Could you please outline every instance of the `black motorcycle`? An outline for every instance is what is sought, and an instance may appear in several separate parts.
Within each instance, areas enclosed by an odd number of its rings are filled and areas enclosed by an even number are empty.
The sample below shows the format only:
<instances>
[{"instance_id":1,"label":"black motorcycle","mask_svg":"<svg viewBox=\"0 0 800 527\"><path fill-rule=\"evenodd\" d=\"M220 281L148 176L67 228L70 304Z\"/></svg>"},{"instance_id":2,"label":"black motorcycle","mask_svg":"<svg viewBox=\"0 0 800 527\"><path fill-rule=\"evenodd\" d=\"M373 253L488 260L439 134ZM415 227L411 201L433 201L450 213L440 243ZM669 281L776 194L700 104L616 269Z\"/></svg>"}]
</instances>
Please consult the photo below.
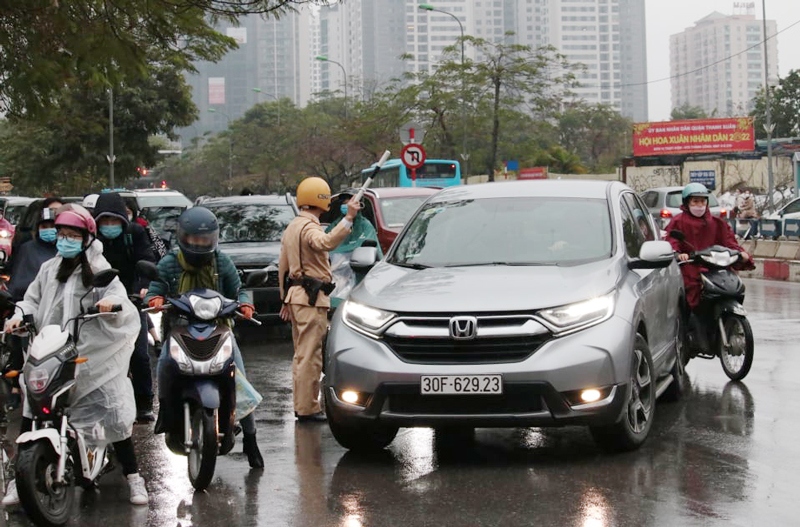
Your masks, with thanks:
<instances>
[{"instance_id":1,"label":"black motorcycle","mask_svg":"<svg viewBox=\"0 0 800 527\"><path fill-rule=\"evenodd\" d=\"M707 359L719 358L724 372L732 380L741 380L748 374L752 365L754 350L754 341L752 332L743 303L745 295L745 287L738 274L731 268L741 260L740 252L723 246L716 245L689 254L689 260L679 263L683 265L698 265L704 268L701 272L702 288L700 304L694 312L699 323L687 331L689 356ZM681 231L672 230L668 235L689 245Z\"/></svg>"}]
</instances>

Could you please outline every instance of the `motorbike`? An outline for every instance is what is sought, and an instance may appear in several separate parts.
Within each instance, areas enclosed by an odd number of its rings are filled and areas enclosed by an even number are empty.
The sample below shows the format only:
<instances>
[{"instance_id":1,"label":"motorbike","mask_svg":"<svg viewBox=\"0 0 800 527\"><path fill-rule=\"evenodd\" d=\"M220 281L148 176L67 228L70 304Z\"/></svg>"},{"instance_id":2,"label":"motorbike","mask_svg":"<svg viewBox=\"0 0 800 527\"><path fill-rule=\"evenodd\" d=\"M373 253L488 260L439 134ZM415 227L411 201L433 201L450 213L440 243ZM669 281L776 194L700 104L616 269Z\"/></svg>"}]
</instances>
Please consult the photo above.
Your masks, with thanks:
<instances>
[{"instance_id":1,"label":"motorbike","mask_svg":"<svg viewBox=\"0 0 800 527\"><path fill-rule=\"evenodd\" d=\"M226 455L235 445L236 383L236 376L233 355L233 331L226 321L243 315L238 311L240 303L226 298L218 292L207 289L195 289L168 299L161 309L164 317L164 353L168 354L166 366L170 372L170 391L160 409L159 421L163 426L167 446L172 452L188 457L188 476L193 487L198 491L204 490L212 480L218 455ZM149 262L138 262L137 267L140 274L152 281L161 281L156 266ZM247 283L266 280L266 272L252 272ZM145 312L152 312L153 308L146 308ZM257 320L249 320L259 325Z\"/></svg>"},{"instance_id":2,"label":"motorbike","mask_svg":"<svg viewBox=\"0 0 800 527\"><path fill-rule=\"evenodd\" d=\"M691 330L687 332L690 357L709 359L719 358L724 373L732 380L741 380L750 372L754 354L754 340L752 330L743 303L745 295L745 287L738 275L732 268L741 259L740 252L723 246L715 245L702 250L696 250L689 254L689 259L679 265L698 265L704 268L701 272L702 288L700 304L695 312L700 323L694 331L702 331L703 335L694 334ZM670 236L689 245L681 231L671 230ZM703 336L708 344L708 349L700 349L698 342Z\"/></svg>"},{"instance_id":3,"label":"motorbike","mask_svg":"<svg viewBox=\"0 0 800 527\"><path fill-rule=\"evenodd\" d=\"M18 334L27 334L31 339L29 346L27 361L22 370L24 385L26 389L26 404L33 416L32 429L17 437L18 453L15 470L16 483L22 507L36 525L61 526L67 524L74 499L74 488L76 484L89 489L111 469L110 453L103 441L102 429L95 428L90 431L76 429L70 421L70 396L75 385L80 364L87 362L87 358L78 356L77 344L83 324L100 317L115 316L123 307L116 304L111 312L100 313L95 306L82 311L79 315L70 320L73 326L71 333L58 325L47 325L38 332L31 314L24 314L22 323L14 332ZM97 273L89 290L81 301L96 288L107 287L119 273L115 270L109 269ZM0 296L0 307L13 306L10 295L4 291ZM9 371L5 377L19 376L20 371Z\"/></svg>"}]
</instances>

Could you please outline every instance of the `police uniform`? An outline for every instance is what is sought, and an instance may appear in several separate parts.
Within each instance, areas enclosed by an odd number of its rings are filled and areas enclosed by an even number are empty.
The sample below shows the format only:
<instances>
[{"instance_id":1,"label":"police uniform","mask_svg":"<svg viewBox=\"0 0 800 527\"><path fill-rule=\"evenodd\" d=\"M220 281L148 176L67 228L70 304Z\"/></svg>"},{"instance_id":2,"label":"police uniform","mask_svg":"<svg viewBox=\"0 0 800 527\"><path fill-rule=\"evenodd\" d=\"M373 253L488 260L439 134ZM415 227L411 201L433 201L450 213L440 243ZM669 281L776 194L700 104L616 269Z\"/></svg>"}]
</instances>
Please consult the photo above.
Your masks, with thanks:
<instances>
[{"instance_id":1,"label":"police uniform","mask_svg":"<svg viewBox=\"0 0 800 527\"><path fill-rule=\"evenodd\" d=\"M315 300L309 298L308 291L299 283L304 276L328 284L332 281L328 252L338 246L350 234L351 222L343 221L326 234L317 217L308 212L301 212L287 227L283 236L279 264L281 295L283 302L289 306L292 316L292 333L294 346L293 381L294 411L299 417L320 413L319 384L322 368L322 345L327 329L327 312L331 304L328 295L320 291Z\"/></svg>"}]
</instances>

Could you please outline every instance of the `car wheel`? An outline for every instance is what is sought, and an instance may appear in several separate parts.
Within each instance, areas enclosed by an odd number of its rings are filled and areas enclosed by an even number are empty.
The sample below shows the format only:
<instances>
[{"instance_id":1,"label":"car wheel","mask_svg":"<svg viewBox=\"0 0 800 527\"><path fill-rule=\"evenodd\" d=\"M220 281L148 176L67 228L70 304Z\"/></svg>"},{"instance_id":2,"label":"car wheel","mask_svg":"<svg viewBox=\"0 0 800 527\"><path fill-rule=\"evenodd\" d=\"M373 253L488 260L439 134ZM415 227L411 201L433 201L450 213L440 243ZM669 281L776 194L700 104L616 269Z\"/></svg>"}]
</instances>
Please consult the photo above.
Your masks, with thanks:
<instances>
[{"instance_id":1,"label":"car wheel","mask_svg":"<svg viewBox=\"0 0 800 527\"><path fill-rule=\"evenodd\" d=\"M329 428L336 441L343 447L356 452L373 452L384 449L393 441L398 431L398 427L392 427L369 422L359 423L345 422L336 416L328 397L325 397L325 405Z\"/></svg>"},{"instance_id":2,"label":"car wheel","mask_svg":"<svg viewBox=\"0 0 800 527\"><path fill-rule=\"evenodd\" d=\"M686 389L688 381L685 368L687 351L685 344L685 328L682 315L679 315L676 319L676 323L675 362L670 372L672 376L672 382L664 392L662 397L666 401L672 402L679 401Z\"/></svg>"},{"instance_id":3,"label":"car wheel","mask_svg":"<svg viewBox=\"0 0 800 527\"><path fill-rule=\"evenodd\" d=\"M617 422L611 425L604 426L590 427L593 438L600 447L608 451L619 452L636 450L644 443L651 428L655 413L656 391L653 362L647 342L642 335L636 334L632 355L631 372L625 409Z\"/></svg>"}]
</instances>

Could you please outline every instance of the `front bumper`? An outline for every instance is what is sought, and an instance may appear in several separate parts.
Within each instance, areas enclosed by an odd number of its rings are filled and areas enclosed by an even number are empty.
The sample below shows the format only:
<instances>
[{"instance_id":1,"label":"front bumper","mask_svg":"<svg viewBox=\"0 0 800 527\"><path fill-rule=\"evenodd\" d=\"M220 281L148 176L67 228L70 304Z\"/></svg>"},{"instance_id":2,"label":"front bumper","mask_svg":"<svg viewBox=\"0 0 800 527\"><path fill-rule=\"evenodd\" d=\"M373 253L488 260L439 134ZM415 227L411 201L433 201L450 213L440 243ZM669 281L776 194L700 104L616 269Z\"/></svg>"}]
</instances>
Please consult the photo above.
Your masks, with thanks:
<instances>
[{"instance_id":1,"label":"front bumper","mask_svg":"<svg viewBox=\"0 0 800 527\"><path fill-rule=\"evenodd\" d=\"M337 312L326 346L324 390L334 419L347 422L365 420L406 427L460 425L483 427L602 425L616 422L624 409L628 394L634 333L630 324L621 318L614 317L594 327L566 336L548 339L521 361L472 364L423 364L404 361L384 342L361 335L345 325ZM470 375L499 374L503 376L503 395L421 395L420 375ZM567 394L589 388L603 389L603 398L596 403L579 405L568 400ZM354 390L364 395L364 406L342 402L339 396L344 390Z\"/></svg>"}]
</instances>

